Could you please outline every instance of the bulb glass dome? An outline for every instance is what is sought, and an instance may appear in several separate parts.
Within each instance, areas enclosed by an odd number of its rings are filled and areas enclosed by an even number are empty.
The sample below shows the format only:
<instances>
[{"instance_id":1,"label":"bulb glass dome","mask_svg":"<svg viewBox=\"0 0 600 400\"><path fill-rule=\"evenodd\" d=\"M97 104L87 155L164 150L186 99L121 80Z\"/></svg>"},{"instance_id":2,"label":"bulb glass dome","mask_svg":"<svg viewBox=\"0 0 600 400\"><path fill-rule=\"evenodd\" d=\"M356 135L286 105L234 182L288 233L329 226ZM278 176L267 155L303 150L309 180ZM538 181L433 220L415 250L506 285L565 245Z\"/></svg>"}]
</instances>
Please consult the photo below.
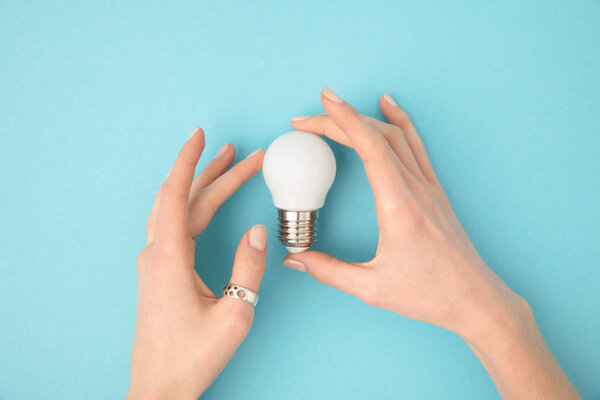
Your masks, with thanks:
<instances>
[{"instance_id":1,"label":"bulb glass dome","mask_svg":"<svg viewBox=\"0 0 600 400\"><path fill-rule=\"evenodd\" d=\"M278 209L292 211L300 211L317 210L323 207L326 196L334 180L336 172L336 164L334 155L328 144L320 137L311 133L296 131L292 131L278 137L267 149L263 163L263 175L266 183L271 192L274 204Z\"/></svg>"}]
</instances>

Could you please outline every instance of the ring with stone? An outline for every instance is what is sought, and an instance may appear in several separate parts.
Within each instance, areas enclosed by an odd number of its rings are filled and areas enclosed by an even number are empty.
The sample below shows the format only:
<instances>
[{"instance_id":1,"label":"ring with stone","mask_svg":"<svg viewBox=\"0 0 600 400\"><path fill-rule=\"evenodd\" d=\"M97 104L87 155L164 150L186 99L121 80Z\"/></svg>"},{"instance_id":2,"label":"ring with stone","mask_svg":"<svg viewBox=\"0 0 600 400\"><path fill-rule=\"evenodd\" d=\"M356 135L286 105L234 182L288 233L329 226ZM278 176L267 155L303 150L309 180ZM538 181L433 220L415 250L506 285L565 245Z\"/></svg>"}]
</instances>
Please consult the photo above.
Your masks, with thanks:
<instances>
[{"instance_id":1,"label":"ring with stone","mask_svg":"<svg viewBox=\"0 0 600 400\"><path fill-rule=\"evenodd\" d=\"M236 284L230 282L230 283L226 284L223 290L223 296L226 296L241 300L246 302L255 307L258 302L258 294L246 288Z\"/></svg>"}]
</instances>

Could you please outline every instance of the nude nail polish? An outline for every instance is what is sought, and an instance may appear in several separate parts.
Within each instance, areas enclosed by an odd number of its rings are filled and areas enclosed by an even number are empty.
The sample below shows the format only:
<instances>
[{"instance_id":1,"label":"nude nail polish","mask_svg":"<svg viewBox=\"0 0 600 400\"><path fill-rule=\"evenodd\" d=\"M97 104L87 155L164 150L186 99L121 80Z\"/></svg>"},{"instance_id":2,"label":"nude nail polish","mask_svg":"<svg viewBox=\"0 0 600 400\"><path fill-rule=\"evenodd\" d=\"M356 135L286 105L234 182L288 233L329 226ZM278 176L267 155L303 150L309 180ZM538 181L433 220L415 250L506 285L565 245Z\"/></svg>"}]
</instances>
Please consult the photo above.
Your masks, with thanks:
<instances>
[{"instance_id":1,"label":"nude nail polish","mask_svg":"<svg viewBox=\"0 0 600 400\"><path fill-rule=\"evenodd\" d=\"M395 107L397 107L397 105L393 98L388 94L386 93L383 95L383 99L389 104Z\"/></svg>"},{"instance_id":2,"label":"nude nail polish","mask_svg":"<svg viewBox=\"0 0 600 400\"><path fill-rule=\"evenodd\" d=\"M267 231L265 226L261 225L256 225L251 228L249 235L249 242L250 246L259 251L263 251L266 249L267 237Z\"/></svg>"},{"instance_id":3,"label":"nude nail polish","mask_svg":"<svg viewBox=\"0 0 600 400\"><path fill-rule=\"evenodd\" d=\"M252 157L258 153L263 149L261 148L259 148L257 149L248 155L246 158L247 159Z\"/></svg>"},{"instance_id":4,"label":"nude nail polish","mask_svg":"<svg viewBox=\"0 0 600 400\"><path fill-rule=\"evenodd\" d=\"M200 127L196 127L190 135L187 140L189 140L193 137L200 131Z\"/></svg>"},{"instance_id":5,"label":"nude nail polish","mask_svg":"<svg viewBox=\"0 0 600 400\"><path fill-rule=\"evenodd\" d=\"M307 272L306 271L305 265L300 262L295 260L287 259L283 261L282 265L285 267L299 271L303 272Z\"/></svg>"},{"instance_id":6,"label":"nude nail polish","mask_svg":"<svg viewBox=\"0 0 600 400\"><path fill-rule=\"evenodd\" d=\"M228 143L225 143L216 154L214 158L218 158L224 154L228 149L229 145Z\"/></svg>"},{"instance_id":7,"label":"nude nail polish","mask_svg":"<svg viewBox=\"0 0 600 400\"><path fill-rule=\"evenodd\" d=\"M291 117L291 122L298 122L306 120L310 118L309 116L296 116L292 118Z\"/></svg>"},{"instance_id":8,"label":"nude nail polish","mask_svg":"<svg viewBox=\"0 0 600 400\"><path fill-rule=\"evenodd\" d=\"M335 103L341 104L343 101L337 94L330 89L326 87L323 89L323 93L326 98Z\"/></svg>"}]
</instances>

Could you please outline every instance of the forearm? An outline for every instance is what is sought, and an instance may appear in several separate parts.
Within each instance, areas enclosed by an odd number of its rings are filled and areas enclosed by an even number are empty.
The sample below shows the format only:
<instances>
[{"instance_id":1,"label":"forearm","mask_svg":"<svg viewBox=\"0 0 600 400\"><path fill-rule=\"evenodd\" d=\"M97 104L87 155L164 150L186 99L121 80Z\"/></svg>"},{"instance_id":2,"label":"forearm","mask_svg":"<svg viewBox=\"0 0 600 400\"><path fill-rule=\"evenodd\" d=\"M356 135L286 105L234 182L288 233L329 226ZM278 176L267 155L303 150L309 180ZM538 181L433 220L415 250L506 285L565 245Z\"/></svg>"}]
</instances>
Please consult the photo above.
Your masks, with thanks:
<instances>
[{"instance_id":1,"label":"forearm","mask_svg":"<svg viewBox=\"0 0 600 400\"><path fill-rule=\"evenodd\" d=\"M493 316L493 320L481 325L479 331L468 337L462 337L480 360L492 379L498 391L503 399L580 399L580 397L550 352L536 324L531 309L527 303L520 299L519 304L512 307L509 312L500 312Z\"/></svg>"}]
</instances>

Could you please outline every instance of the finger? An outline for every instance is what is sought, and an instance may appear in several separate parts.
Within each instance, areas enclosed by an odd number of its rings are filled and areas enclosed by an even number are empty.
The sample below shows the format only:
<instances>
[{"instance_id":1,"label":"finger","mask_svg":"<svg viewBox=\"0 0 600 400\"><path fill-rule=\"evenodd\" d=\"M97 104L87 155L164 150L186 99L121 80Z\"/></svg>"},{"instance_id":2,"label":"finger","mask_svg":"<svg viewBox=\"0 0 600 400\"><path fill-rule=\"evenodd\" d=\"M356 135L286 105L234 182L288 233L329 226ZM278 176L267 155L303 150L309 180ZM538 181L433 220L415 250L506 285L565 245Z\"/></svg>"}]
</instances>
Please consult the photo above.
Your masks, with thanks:
<instances>
[{"instance_id":1,"label":"finger","mask_svg":"<svg viewBox=\"0 0 600 400\"><path fill-rule=\"evenodd\" d=\"M407 139L402 129L397 126L383 122L368 116L363 116L363 118L369 122L382 133L398 157L410 173L415 177L423 180L425 179L412 151L407 141Z\"/></svg>"},{"instance_id":2,"label":"finger","mask_svg":"<svg viewBox=\"0 0 600 400\"><path fill-rule=\"evenodd\" d=\"M198 162L204 146L204 134L201 128L197 127L182 148L165 182L161 191L160 205L156 237L156 241L172 242L176 242L180 244L188 244L189 240L188 221L188 201L190 189L194 174L195 167Z\"/></svg>"},{"instance_id":3,"label":"finger","mask_svg":"<svg viewBox=\"0 0 600 400\"><path fill-rule=\"evenodd\" d=\"M264 150L259 148L245 159L239 162L228 171L216 179L209 185L203 189L191 200L190 205L189 232L192 237L198 236L206 227L212 218L217 209L246 182L259 171L262 165L262 160L264 156Z\"/></svg>"},{"instance_id":4,"label":"finger","mask_svg":"<svg viewBox=\"0 0 600 400\"><path fill-rule=\"evenodd\" d=\"M153 204L146 224L147 240L147 245L154 241L156 226L158 215L158 211L160 207L160 203L161 191L163 186L161 185L158 190L156 194L155 199Z\"/></svg>"},{"instance_id":5,"label":"finger","mask_svg":"<svg viewBox=\"0 0 600 400\"><path fill-rule=\"evenodd\" d=\"M323 105L327 113L346 135L357 153L363 162L367 175L373 191L377 209L381 212L397 206L410 198L411 194L402 175L402 169L396 156L387 141L372 126L361 119L359 113L350 105L326 87L320 95Z\"/></svg>"},{"instance_id":6,"label":"finger","mask_svg":"<svg viewBox=\"0 0 600 400\"><path fill-rule=\"evenodd\" d=\"M345 146L352 148L352 144L346 135L337 124L333 121L329 115L325 114L319 114L312 116L307 116L295 117L291 119L291 124L293 128L299 130L325 136Z\"/></svg>"},{"instance_id":7,"label":"finger","mask_svg":"<svg viewBox=\"0 0 600 400\"><path fill-rule=\"evenodd\" d=\"M428 157L423 143L406 112L400 108L389 94L384 94L380 100L380 108L387 119L393 124L401 128L405 135L407 142L424 177L431 183L438 183L437 179L430 161Z\"/></svg>"},{"instance_id":8,"label":"finger","mask_svg":"<svg viewBox=\"0 0 600 400\"><path fill-rule=\"evenodd\" d=\"M412 175L418 178L425 179L422 174L412 152L402 131L398 126L392 125L364 115L359 116L364 122L369 124L383 135L398 158ZM292 126L296 129L327 136L329 138L341 144L352 147L350 141L346 135L332 119L327 114L320 114L309 117L296 117L291 120Z\"/></svg>"},{"instance_id":9,"label":"finger","mask_svg":"<svg viewBox=\"0 0 600 400\"><path fill-rule=\"evenodd\" d=\"M217 178L223 174L232 163L235 157L235 150L234 146L226 142L217 153L215 156L193 181L190 190L190 200L202 189L211 183Z\"/></svg>"},{"instance_id":10,"label":"finger","mask_svg":"<svg viewBox=\"0 0 600 400\"><path fill-rule=\"evenodd\" d=\"M370 268L353 263L346 262L321 252L311 251L288 255L282 263L285 267L301 271L307 272L320 282L338 289L357 297L362 298L365 288L365 282L369 282L369 276Z\"/></svg>"},{"instance_id":11,"label":"finger","mask_svg":"<svg viewBox=\"0 0 600 400\"><path fill-rule=\"evenodd\" d=\"M263 225L255 225L246 232L242 238L236 252L230 283L239 285L257 293L264 274L266 259L267 231Z\"/></svg>"}]
</instances>

